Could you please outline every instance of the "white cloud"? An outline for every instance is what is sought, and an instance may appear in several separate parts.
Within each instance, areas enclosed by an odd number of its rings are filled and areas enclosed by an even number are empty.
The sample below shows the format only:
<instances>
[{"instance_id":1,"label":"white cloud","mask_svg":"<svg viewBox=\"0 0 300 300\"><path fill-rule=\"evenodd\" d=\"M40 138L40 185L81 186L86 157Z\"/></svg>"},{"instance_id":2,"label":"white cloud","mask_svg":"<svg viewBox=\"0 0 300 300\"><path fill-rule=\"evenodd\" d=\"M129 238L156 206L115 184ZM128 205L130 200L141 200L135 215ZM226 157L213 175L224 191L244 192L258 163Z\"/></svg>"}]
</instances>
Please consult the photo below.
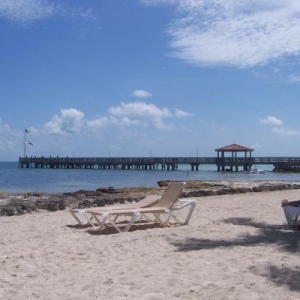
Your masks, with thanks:
<instances>
[{"instance_id":1,"label":"white cloud","mask_svg":"<svg viewBox=\"0 0 300 300\"><path fill-rule=\"evenodd\" d=\"M15 150L18 144L17 138L18 139L19 138L19 134L15 130L11 129L10 125L6 123L3 123L1 117L0 118L0 145L1 157L3 158L7 155L13 150Z\"/></svg>"},{"instance_id":2,"label":"white cloud","mask_svg":"<svg viewBox=\"0 0 300 300\"><path fill-rule=\"evenodd\" d=\"M273 128L272 127L272 131L277 134L281 135L290 136L296 136L300 135L300 132L297 130L288 130L283 127L283 121L273 116L269 116L264 119L261 119L260 122L265 124L273 126L278 126Z\"/></svg>"},{"instance_id":3,"label":"white cloud","mask_svg":"<svg viewBox=\"0 0 300 300\"><path fill-rule=\"evenodd\" d=\"M11 141L4 140L0 140L0 150L3 150L8 151L14 149L14 148L16 145Z\"/></svg>"},{"instance_id":4,"label":"white cloud","mask_svg":"<svg viewBox=\"0 0 300 300\"><path fill-rule=\"evenodd\" d=\"M127 117L124 117L120 119L120 125L130 126L133 125L137 125L141 124L140 120L135 119L131 119Z\"/></svg>"},{"instance_id":5,"label":"white cloud","mask_svg":"<svg viewBox=\"0 0 300 300\"><path fill-rule=\"evenodd\" d=\"M110 126L114 126L119 127L126 126L139 125L141 121L137 120L132 120L127 117L124 117L119 119L113 116L103 116L105 117L100 117L100 118L89 121L87 121L87 126L93 131Z\"/></svg>"},{"instance_id":6,"label":"white cloud","mask_svg":"<svg viewBox=\"0 0 300 300\"><path fill-rule=\"evenodd\" d=\"M172 112L167 108L159 108L153 104L148 104L144 102L135 102L131 103L122 103L118 106L109 108L110 114L116 117L123 117L132 118L140 120L140 124L144 124L146 126L153 126L158 129L169 129L174 127L169 124L164 124L164 119L169 118L182 118L191 116L193 115L182 110L176 109Z\"/></svg>"},{"instance_id":7,"label":"white cloud","mask_svg":"<svg viewBox=\"0 0 300 300\"><path fill-rule=\"evenodd\" d=\"M180 109L175 109L174 112L174 116L177 118L183 118L192 116L195 114L189 113Z\"/></svg>"},{"instance_id":8,"label":"white cloud","mask_svg":"<svg viewBox=\"0 0 300 300\"><path fill-rule=\"evenodd\" d=\"M3 127L7 132L12 133L12 131L9 125L10 124L4 124Z\"/></svg>"},{"instance_id":9,"label":"white cloud","mask_svg":"<svg viewBox=\"0 0 300 300\"><path fill-rule=\"evenodd\" d=\"M140 98L145 98L150 97L153 95L149 92L144 90L136 90L132 92L133 96Z\"/></svg>"},{"instance_id":10,"label":"white cloud","mask_svg":"<svg viewBox=\"0 0 300 300\"><path fill-rule=\"evenodd\" d=\"M72 109L62 109L60 113L60 115L54 115L50 121L44 125L44 127L48 133L52 134L63 135L69 133L74 133L79 132L79 131L83 124L84 114L84 113L76 109L70 108Z\"/></svg>"},{"instance_id":11,"label":"white cloud","mask_svg":"<svg viewBox=\"0 0 300 300\"><path fill-rule=\"evenodd\" d=\"M86 122L90 129L95 130L108 126L151 126L158 129L169 129L175 127L171 124L166 124L164 119L186 118L194 115L179 109L175 109L173 112L167 108L159 108L153 104L149 104L142 102L133 102L131 103L122 103L115 107L111 107L108 109L109 115Z\"/></svg>"},{"instance_id":12,"label":"white cloud","mask_svg":"<svg viewBox=\"0 0 300 300\"><path fill-rule=\"evenodd\" d=\"M1 0L0 5L0 16L5 18L24 21L29 20L34 20L47 17L54 13L55 8L53 4L48 1L44 0Z\"/></svg>"},{"instance_id":13,"label":"white cloud","mask_svg":"<svg viewBox=\"0 0 300 300\"><path fill-rule=\"evenodd\" d=\"M3 124L2 121L1 116L0 118L0 132L3 134L7 133L12 134L13 134L13 132L10 127L9 124L5 123L7 124Z\"/></svg>"},{"instance_id":14,"label":"white cloud","mask_svg":"<svg viewBox=\"0 0 300 300\"><path fill-rule=\"evenodd\" d=\"M294 0L285 1L279 0L206 0L144 0L145 4L171 4L177 6L177 18L169 27L168 31L172 38L170 45L173 50L172 55L194 65L221 65L241 67L249 67L257 65L263 65L275 60L300 55L300 39L298 38L300 30L299 14L300 10L300 0Z\"/></svg>"},{"instance_id":15,"label":"white cloud","mask_svg":"<svg viewBox=\"0 0 300 300\"><path fill-rule=\"evenodd\" d=\"M281 135L292 136L299 136L300 134L300 132L297 130L287 130L283 128L273 128L272 131L276 133Z\"/></svg>"},{"instance_id":16,"label":"white cloud","mask_svg":"<svg viewBox=\"0 0 300 300\"><path fill-rule=\"evenodd\" d=\"M290 82L300 82L300 74L293 74L288 77Z\"/></svg>"},{"instance_id":17,"label":"white cloud","mask_svg":"<svg viewBox=\"0 0 300 300\"><path fill-rule=\"evenodd\" d=\"M92 16L91 10L81 7L72 7L67 5L63 3L55 4L55 2L51 0L0 0L0 17L7 19L21 22L32 21L53 16L53 15L67 17L67 16L74 17L80 16L78 17L88 18Z\"/></svg>"},{"instance_id":18,"label":"white cloud","mask_svg":"<svg viewBox=\"0 0 300 300\"><path fill-rule=\"evenodd\" d=\"M94 132L102 128L113 127L127 127L134 126L153 127L159 129L167 129L174 128L174 125L165 123L165 119L174 119L191 117L193 114L187 112L179 109L174 109L174 112L166 108L159 108L153 104L149 104L142 102L134 102L132 103L120 103L120 105L108 108L108 115L90 120L86 120L83 112L73 108L67 109L62 109L59 114L52 116L51 120L44 125L44 129L46 133L50 134L63 135L71 133L78 133L83 128L87 128Z\"/></svg>"},{"instance_id":19,"label":"white cloud","mask_svg":"<svg viewBox=\"0 0 300 300\"><path fill-rule=\"evenodd\" d=\"M265 124L279 126L283 125L283 121L273 116L269 116L264 119L261 119L260 122Z\"/></svg>"},{"instance_id":20,"label":"white cloud","mask_svg":"<svg viewBox=\"0 0 300 300\"><path fill-rule=\"evenodd\" d=\"M160 118L171 117L172 115L168 108L164 108L160 109L153 104L148 104L144 102L135 102L131 103L122 103L118 106L109 108L110 115L111 114L115 116L131 116L148 117L146 118L153 117L158 117Z\"/></svg>"},{"instance_id":21,"label":"white cloud","mask_svg":"<svg viewBox=\"0 0 300 300\"><path fill-rule=\"evenodd\" d=\"M105 116L94 120L88 121L87 122L88 127L90 127L92 129L97 130L97 129L105 127L111 124L116 124L116 119L109 118Z\"/></svg>"}]
</instances>

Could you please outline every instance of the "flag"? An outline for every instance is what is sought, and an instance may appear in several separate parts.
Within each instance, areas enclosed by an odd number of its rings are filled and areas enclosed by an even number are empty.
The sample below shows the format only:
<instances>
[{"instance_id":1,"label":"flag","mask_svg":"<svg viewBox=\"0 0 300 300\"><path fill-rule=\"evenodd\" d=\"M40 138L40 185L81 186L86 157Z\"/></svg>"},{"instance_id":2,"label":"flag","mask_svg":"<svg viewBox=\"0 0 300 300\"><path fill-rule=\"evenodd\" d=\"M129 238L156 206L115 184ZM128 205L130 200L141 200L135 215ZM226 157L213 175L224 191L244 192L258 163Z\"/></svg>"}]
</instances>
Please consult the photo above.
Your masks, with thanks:
<instances>
[{"instance_id":1,"label":"flag","mask_svg":"<svg viewBox=\"0 0 300 300\"><path fill-rule=\"evenodd\" d=\"M28 145L34 146L32 145L34 144L30 141L28 141Z\"/></svg>"},{"instance_id":2,"label":"flag","mask_svg":"<svg viewBox=\"0 0 300 300\"><path fill-rule=\"evenodd\" d=\"M26 128L25 129L25 133L30 133Z\"/></svg>"}]
</instances>

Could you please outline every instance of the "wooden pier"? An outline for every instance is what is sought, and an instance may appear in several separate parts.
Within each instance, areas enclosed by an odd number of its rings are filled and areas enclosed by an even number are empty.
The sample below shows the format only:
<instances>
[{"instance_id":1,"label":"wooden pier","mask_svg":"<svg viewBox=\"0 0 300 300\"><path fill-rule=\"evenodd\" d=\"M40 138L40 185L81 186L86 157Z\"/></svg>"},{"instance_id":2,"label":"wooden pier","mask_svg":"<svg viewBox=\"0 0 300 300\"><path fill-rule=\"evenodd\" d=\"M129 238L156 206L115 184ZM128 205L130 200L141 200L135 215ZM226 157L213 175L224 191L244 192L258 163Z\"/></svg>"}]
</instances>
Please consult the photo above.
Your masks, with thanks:
<instances>
[{"instance_id":1,"label":"wooden pier","mask_svg":"<svg viewBox=\"0 0 300 300\"><path fill-rule=\"evenodd\" d=\"M192 171L199 171L201 165L216 165L218 171L228 171L251 170L252 166L263 165L272 165L276 170L300 171L300 157L216 157L45 157L19 157L19 168L38 168L61 169L88 169L111 170L161 170L174 171L178 170L180 165L189 165L189 169Z\"/></svg>"}]
</instances>

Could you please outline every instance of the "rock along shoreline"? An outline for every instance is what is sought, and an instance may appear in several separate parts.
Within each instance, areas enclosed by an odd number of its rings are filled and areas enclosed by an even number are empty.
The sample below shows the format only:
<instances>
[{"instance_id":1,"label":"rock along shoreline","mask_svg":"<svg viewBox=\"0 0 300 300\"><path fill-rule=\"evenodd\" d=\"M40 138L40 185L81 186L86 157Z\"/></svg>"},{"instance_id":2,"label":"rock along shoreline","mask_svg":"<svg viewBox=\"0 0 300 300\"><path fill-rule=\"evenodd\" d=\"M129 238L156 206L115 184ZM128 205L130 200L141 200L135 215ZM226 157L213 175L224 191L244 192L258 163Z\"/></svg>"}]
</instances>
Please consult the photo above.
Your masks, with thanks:
<instances>
[{"instance_id":1,"label":"rock along shoreline","mask_svg":"<svg viewBox=\"0 0 300 300\"><path fill-rule=\"evenodd\" d=\"M132 187L128 188L100 187L96 191L82 190L74 192L57 194L32 192L24 193L10 193L0 192L0 216L11 216L50 211L64 210L70 208L77 208L81 209L92 207L100 207L117 204L121 204L135 201L136 202L146 196L144 195L154 194L158 195L162 194L165 188L172 180L157 181L158 187ZM199 197L205 197L219 195L237 194L241 193L264 192L280 190L300 189L300 182L282 181L217 181L187 180L182 195L183 198Z\"/></svg>"}]
</instances>

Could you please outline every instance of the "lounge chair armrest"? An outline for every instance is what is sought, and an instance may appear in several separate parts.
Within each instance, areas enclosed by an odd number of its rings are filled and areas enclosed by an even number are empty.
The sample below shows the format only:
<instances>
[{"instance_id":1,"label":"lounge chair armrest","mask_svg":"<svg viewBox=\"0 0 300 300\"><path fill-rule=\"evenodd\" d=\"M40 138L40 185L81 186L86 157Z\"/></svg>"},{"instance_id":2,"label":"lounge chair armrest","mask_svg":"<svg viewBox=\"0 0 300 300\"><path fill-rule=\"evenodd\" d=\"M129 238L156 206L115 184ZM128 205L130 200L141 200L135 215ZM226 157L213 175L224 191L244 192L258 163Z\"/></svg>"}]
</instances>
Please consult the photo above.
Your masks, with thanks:
<instances>
[{"instance_id":1,"label":"lounge chair armrest","mask_svg":"<svg viewBox=\"0 0 300 300\"><path fill-rule=\"evenodd\" d=\"M188 224L191 217L196 206L197 202L195 199L186 199L182 200L180 199L178 204L173 206L170 210L170 213L174 219L175 218L175 214L174 216L173 212L178 211L188 206L190 207L188 214L185 220L182 224Z\"/></svg>"},{"instance_id":2,"label":"lounge chair armrest","mask_svg":"<svg viewBox=\"0 0 300 300\"><path fill-rule=\"evenodd\" d=\"M178 204L175 204L173 207L173 209L177 210L185 207L192 204L196 204L198 202L194 199L180 199Z\"/></svg>"}]
</instances>

